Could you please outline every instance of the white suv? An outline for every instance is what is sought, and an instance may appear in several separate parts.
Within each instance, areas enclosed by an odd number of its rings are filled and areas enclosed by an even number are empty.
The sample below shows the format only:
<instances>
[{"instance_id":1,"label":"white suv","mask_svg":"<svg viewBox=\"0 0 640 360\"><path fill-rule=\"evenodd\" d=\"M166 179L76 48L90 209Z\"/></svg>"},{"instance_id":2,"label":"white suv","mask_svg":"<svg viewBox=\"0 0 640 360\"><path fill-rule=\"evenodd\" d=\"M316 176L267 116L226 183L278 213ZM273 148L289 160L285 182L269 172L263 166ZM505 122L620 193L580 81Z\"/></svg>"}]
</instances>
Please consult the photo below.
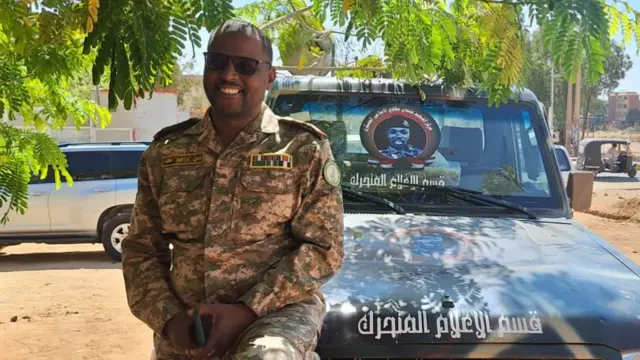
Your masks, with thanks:
<instances>
[{"instance_id":1,"label":"white suv","mask_svg":"<svg viewBox=\"0 0 640 360\"><path fill-rule=\"evenodd\" d=\"M102 243L108 255L117 261L121 261L121 242L128 233L129 223L137 189L137 168L141 156L149 144L144 142L100 142L96 143L64 143L59 146L67 157L68 169L74 181L72 188L64 180L61 189L56 190L53 173L45 180L33 177L29 186L29 205L25 215L11 211L9 221L5 226L0 226L0 247L25 243L69 244L74 243ZM6 208L0 210L5 213Z\"/></svg>"}]
</instances>

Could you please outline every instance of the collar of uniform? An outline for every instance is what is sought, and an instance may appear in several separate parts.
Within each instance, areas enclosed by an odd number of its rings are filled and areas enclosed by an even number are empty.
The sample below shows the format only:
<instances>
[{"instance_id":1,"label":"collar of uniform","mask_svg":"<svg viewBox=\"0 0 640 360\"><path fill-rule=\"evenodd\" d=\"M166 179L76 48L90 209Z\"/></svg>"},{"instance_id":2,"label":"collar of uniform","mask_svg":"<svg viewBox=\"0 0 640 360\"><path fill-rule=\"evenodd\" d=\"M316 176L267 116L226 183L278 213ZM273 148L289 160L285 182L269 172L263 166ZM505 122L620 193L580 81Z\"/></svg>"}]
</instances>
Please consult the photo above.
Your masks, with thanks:
<instances>
[{"instance_id":1,"label":"collar of uniform","mask_svg":"<svg viewBox=\"0 0 640 360\"><path fill-rule=\"evenodd\" d=\"M263 101L260 116L251 125L253 130L259 132L271 134L279 132L278 116L275 115L267 105Z\"/></svg>"},{"instance_id":2,"label":"collar of uniform","mask_svg":"<svg viewBox=\"0 0 640 360\"><path fill-rule=\"evenodd\" d=\"M204 115L197 124L189 128L184 131L184 134L200 134L204 132L207 128L208 123L210 126L209 113L210 109L209 107Z\"/></svg>"},{"instance_id":3,"label":"collar of uniform","mask_svg":"<svg viewBox=\"0 0 640 360\"><path fill-rule=\"evenodd\" d=\"M267 133L276 133L279 129L278 118L265 103L262 103L261 108L261 113L250 125L252 130ZM200 134L214 129L213 128L209 114L212 109L209 107L199 123L185 131L186 134ZM213 131L214 135L215 131Z\"/></svg>"},{"instance_id":4,"label":"collar of uniform","mask_svg":"<svg viewBox=\"0 0 640 360\"><path fill-rule=\"evenodd\" d=\"M211 110L209 107L201 120L199 124L189 129L194 134L200 134L199 141L212 150L217 153L221 153L223 149L221 145L217 139L217 135L214 128L209 115Z\"/></svg>"},{"instance_id":5,"label":"collar of uniform","mask_svg":"<svg viewBox=\"0 0 640 360\"><path fill-rule=\"evenodd\" d=\"M279 131L278 118L263 101L261 108L261 113L250 125L251 131L242 131L230 146L234 145L238 142L242 143L255 141L257 133L273 134ZM186 134L200 134L199 141L204 143L208 147L217 153L221 153L223 150L219 142L214 128L211 122L210 115L211 108L209 107L199 123L185 131Z\"/></svg>"}]
</instances>

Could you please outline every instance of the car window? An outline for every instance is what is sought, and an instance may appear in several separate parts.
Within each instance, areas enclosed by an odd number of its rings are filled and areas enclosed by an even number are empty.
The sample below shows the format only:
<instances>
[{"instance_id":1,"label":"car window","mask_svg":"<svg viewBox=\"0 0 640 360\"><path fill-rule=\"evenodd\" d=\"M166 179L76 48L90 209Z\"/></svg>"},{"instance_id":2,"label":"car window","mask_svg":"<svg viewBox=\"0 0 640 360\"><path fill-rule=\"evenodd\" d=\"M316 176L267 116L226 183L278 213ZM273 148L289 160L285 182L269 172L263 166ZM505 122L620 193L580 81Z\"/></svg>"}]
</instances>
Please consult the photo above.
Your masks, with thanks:
<instances>
[{"instance_id":1,"label":"car window","mask_svg":"<svg viewBox=\"0 0 640 360\"><path fill-rule=\"evenodd\" d=\"M550 193L548 173L549 161L542 158L540 144L546 143L534 124L541 122L534 108L523 103L510 103L495 107L479 100L470 101L435 99L422 102L417 98L362 94L284 94L276 97L272 107L277 114L310 122L325 131L329 136L333 153L342 171L342 183L367 192L376 193L399 203L420 204L423 200L419 195L425 193L412 185L440 186L449 185L474 190L520 203L529 207L557 208L561 206L558 198Z\"/></svg>"},{"instance_id":2,"label":"car window","mask_svg":"<svg viewBox=\"0 0 640 360\"><path fill-rule=\"evenodd\" d=\"M70 152L72 151L64 153L66 154L68 166L68 170L74 181L86 181L112 179L114 178L111 169L111 161L110 152L104 151L84 151Z\"/></svg>"},{"instance_id":3,"label":"car window","mask_svg":"<svg viewBox=\"0 0 640 360\"><path fill-rule=\"evenodd\" d=\"M40 175L34 175L32 174L30 178L29 184L39 184L52 183L55 181L53 172L50 167L47 173L47 175L44 179L40 179ZM64 179L61 180L64 181Z\"/></svg>"},{"instance_id":4,"label":"car window","mask_svg":"<svg viewBox=\"0 0 640 360\"><path fill-rule=\"evenodd\" d=\"M68 170L72 175L74 181L85 181L105 179L116 179L137 178L137 173L138 165L144 150L127 150L125 151L107 151L99 152L95 151L79 152L64 152L67 158ZM31 175L30 184L52 183L55 181L53 171L49 170L45 179L41 180L39 176ZM60 178L64 182L65 178Z\"/></svg>"},{"instance_id":5,"label":"car window","mask_svg":"<svg viewBox=\"0 0 640 360\"><path fill-rule=\"evenodd\" d=\"M559 148L555 148L555 153L557 161L558 161L559 167L561 171L571 171L571 168L570 161L566 154L563 150Z\"/></svg>"},{"instance_id":6,"label":"car window","mask_svg":"<svg viewBox=\"0 0 640 360\"><path fill-rule=\"evenodd\" d=\"M139 162L142 155L143 151L128 150L126 151L115 151L111 152L112 162L112 170L113 176L117 179L133 178L137 178L137 171Z\"/></svg>"}]
</instances>

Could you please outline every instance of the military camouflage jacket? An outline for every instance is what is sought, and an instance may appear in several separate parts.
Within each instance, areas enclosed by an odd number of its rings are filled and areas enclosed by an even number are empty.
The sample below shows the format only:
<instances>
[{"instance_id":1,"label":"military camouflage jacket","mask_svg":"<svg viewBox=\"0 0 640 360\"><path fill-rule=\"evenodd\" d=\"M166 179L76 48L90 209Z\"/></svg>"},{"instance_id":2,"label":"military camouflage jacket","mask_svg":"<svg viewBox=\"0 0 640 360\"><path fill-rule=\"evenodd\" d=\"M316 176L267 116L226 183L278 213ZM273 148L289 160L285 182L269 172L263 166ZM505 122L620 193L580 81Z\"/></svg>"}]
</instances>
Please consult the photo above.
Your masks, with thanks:
<instances>
[{"instance_id":1,"label":"military camouflage jacket","mask_svg":"<svg viewBox=\"0 0 640 360\"><path fill-rule=\"evenodd\" d=\"M122 245L122 266L128 300L132 313L155 331L158 356L174 352L162 334L166 322L177 313L201 303L229 303L244 302L261 317L289 304L306 300L316 295L322 298L318 289L337 272L343 261L343 209L339 170L335 164L328 139L321 131L309 124L274 115L264 104L262 115L252 123L224 150L220 144L208 116L163 129L142 156L138 176L138 188L129 233ZM173 255L169 249L170 242L173 246Z\"/></svg>"}]
</instances>

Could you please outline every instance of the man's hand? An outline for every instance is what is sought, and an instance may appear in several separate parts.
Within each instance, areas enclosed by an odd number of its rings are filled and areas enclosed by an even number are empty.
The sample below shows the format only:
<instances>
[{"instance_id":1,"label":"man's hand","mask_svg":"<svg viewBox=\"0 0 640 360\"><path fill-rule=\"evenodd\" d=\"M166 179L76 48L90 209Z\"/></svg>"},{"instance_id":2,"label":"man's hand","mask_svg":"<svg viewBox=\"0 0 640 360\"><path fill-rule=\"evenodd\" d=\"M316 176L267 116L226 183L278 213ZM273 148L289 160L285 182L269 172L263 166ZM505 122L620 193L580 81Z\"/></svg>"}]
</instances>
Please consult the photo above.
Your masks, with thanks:
<instances>
[{"instance_id":1,"label":"man's hand","mask_svg":"<svg viewBox=\"0 0 640 360\"><path fill-rule=\"evenodd\" d=\"M208 305L201 305L199 309L201 316L213 316L213 322L210 334L207 343L204 347L188 351L189 355L197 359L207 358L213 356L222 356L233 346L237 339L258 317L251 309L244 304L212 304Z\"/></svg>"},{"instance_id":2,"label":"man's hand","mask_svg":"<svg viewBox=\"0 0 640 360\"><path fill-rule=\"evenodd\" d=\"M193 318L188 312L184 311L172 317L167 323L165 328L165 332L170 342L184 350L193 349L197 348L197 346L190 336L189 328L193 322Z\"/></svg>"}]
</instances>

